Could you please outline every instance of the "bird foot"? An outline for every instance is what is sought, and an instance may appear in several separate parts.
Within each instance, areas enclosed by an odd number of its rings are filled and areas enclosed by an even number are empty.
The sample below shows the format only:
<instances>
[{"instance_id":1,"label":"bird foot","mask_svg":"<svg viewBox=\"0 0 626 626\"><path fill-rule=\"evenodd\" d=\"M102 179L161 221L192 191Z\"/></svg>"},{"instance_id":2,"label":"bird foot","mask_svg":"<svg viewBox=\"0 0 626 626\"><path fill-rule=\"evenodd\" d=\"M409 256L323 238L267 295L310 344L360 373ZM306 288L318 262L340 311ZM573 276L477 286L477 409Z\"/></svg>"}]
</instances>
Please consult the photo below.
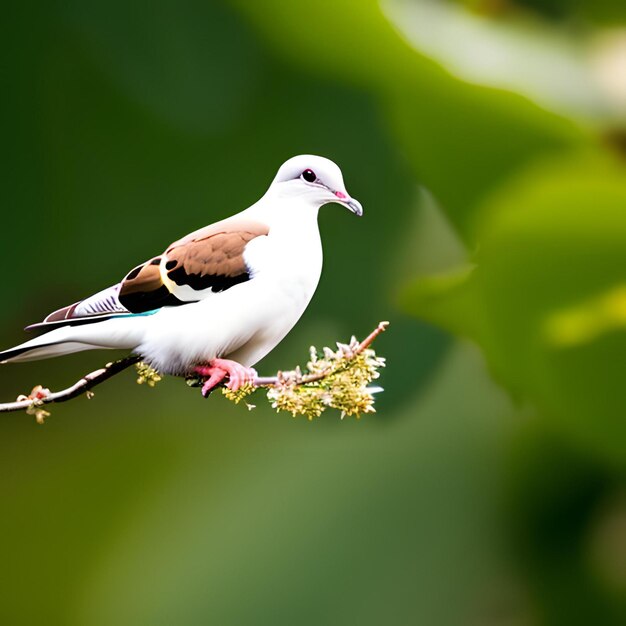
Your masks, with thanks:
<instances>
[{"instance_id":1,"label":"bird foot","mask_svg":"<svg viewBox=\"0 0 626 626\"><path fill-rule=\"evenodd\" d=\"M248 368L232 360L216 358L210 361L208 365L195 367L194 372L205 378L202 388L202 396L207 397L227 376L229 380L225 385L233 391L236 391L246 384L251 383L258 374L253 368Z\"/></svg>"}]
</instances>

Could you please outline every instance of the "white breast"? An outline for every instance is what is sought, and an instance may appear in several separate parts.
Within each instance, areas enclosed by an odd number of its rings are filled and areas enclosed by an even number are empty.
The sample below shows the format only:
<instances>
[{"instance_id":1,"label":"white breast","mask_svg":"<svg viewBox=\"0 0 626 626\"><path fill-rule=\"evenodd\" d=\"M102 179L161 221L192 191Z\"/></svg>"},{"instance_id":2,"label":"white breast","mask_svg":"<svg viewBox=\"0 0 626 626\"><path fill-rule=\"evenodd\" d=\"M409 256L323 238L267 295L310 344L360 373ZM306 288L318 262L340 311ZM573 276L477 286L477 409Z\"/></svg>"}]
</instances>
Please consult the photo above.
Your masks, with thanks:
<instances>
[{"instance_id":1,"label":"white breast","mask_svg":"<svg viewBox=\"0 0 626 626\"><path fill-rule=\"evenodd\" d=\"M316 218L314 223L299 222L298 228L275 228L271 230L269 236L253 240L246 251L245 257L253 272L253 279L250 286L255 290L254 300L263 311L264 322L248 341L231 353L229 357L247 365L252 365L264 357L282 340L298 321L311 300L319 281L322 268L322 248Z\"/></svg>"}]
</instances>

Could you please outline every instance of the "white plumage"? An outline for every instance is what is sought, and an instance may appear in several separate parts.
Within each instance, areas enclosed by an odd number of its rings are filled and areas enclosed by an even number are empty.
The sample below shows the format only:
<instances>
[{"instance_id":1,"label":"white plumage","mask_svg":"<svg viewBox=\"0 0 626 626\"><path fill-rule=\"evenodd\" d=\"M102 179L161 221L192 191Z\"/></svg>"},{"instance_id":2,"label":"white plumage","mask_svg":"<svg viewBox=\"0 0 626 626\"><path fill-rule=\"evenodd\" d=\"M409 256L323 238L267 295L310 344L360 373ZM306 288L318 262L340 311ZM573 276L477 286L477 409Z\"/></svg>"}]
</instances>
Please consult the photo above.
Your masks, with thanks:
<instances>
[{"instance_id":1,"label":"white plumage","mask_svg":"<svg viewBox=\"0 0 626 626\"><path fill-rule=\"evenodd\" d=\"M249 368L271 351L293 327L308 305L318 284L322 267L322 250L317 221L318 210L324 204L334 202L342 204L358 215L362 214L361 205L347 194L340 169L332 161L318 156L302 155L286 161L263 197L248 209L175 242L165 253L136 268L120 283L76 304L53 313L39 326L50 331L0 354L0 361L26 361L95 348L128 348L163 373L187 375L218 359L225 375L235 376L224 363L234 361ZM210 367L202 370L208 377Z\"/></svg>"}]
</instances>

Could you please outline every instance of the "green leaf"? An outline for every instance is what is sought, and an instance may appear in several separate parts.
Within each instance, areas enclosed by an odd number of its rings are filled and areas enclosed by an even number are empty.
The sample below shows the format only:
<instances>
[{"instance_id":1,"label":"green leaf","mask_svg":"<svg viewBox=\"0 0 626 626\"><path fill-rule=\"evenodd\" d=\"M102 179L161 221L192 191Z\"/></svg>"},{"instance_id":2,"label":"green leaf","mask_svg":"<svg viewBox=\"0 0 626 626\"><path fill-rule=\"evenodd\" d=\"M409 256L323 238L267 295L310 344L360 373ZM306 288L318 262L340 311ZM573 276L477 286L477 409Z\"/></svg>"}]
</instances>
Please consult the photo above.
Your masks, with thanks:
<instances>
[{"instance_id":1,"label":"green leaf","mask_svg":"<svg viewBox=\"0 0 626 626\"><path fill-rule=\"evenodd\" d=\"M473 268L463 267L455 271L417 279L401 292L399 299L399 305L406 313L415 315L426 321L433 323L455 334L478 339L480 332L480 317L476 295L471 281Z\"/></svg>"},{"instance_id":2,"label":"green leaf","mask_svg":"<svg viewBox=\"0 0 626 626\"><path fill-rule=\"evenodd\" d=\"M496 376L513 392L529 400L580 444L618 463L626 461L624 408L626 404L623 363L626 352L625 296L626 278L626 179L623 165L597 155L587 155L572 159L539 163L499 190L483 208L474 232L480 243L475 270L466 283L437 279L422 282L410 292L412 311L460 334L469 334L478 339Z\"/></svg>"}]
</instances>

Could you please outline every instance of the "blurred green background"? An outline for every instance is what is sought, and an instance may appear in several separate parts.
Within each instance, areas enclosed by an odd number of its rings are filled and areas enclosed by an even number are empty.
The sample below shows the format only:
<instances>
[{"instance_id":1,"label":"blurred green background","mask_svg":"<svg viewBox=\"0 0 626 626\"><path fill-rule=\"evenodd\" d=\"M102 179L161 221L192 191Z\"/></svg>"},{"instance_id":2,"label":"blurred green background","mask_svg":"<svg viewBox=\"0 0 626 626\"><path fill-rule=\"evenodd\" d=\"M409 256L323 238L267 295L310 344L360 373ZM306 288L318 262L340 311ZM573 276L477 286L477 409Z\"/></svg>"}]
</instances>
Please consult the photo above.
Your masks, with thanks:
<instances>
[{"instance_id":1,"label":"blurred green background","mask_svg":"<svg viewBox=\"0 0 626 626\"><path fill-rule=\"evenodd\" d=\"M375 346L388 359L377 413L357 421L329 413L312 422L274 413L260 396L252 413L213 395L208 402L174 378L151 390L136 385L130 371L96 390L96 397L56 406L44 427L22 413L0 419L0 623L8 625L175 625L235 624L491 626L615 625L626 623L626 6L622 0L374 0L57 1L7 5L3 17L2 215L4 264L0 340L4 348L24 340L21 326L107 285L184 233L246 207L260 196L283 160L302 151L326 155L342 166L348 188L366 209L360 221L335 205L323 208L320 218L326 266L317 295L297 328L258 368L266 374L306 361L308 347L365 335L383 318L393 323ZM0 395L6 401L40 383L58 389L112 357L96 352L1 368Z\"/></svg>"}]
</instances>

